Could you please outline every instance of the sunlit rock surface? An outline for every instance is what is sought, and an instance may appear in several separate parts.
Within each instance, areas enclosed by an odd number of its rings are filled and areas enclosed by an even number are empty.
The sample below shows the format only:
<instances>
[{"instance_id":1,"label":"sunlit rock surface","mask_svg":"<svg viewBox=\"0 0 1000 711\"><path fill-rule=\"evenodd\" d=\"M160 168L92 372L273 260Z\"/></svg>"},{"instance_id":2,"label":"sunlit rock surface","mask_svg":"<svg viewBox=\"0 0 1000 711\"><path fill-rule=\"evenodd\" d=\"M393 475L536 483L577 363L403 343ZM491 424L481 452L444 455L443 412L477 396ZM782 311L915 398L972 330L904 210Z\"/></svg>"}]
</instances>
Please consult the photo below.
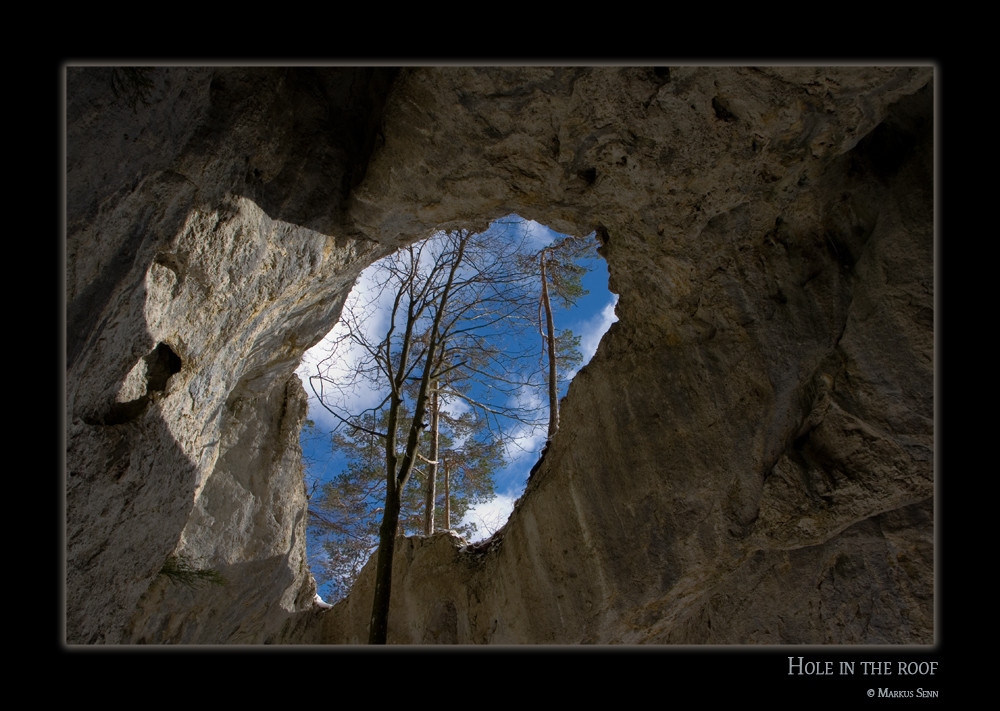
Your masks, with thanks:
<instances>
[{"instance_id":1,"label":"sunlit rock surface","mask_svg":"<svg viewBox=\"0 0 1000 711\"><path fill-rule=\"evenodd\" d=\"M305 414L305 394L293 372L303 352L326 334L360 270L397 246L451 226L481 227L512 212L570 234L599 233L619 317L563 401L562 425L503 532L490 544L470 551L448 534L408 541L397 550L390 643L928 644L934 642L934 395L933 68L925 67L296 68L160 68L145 73L72 66L67 71L66 638L69 643L351 643L367 639L370 580L332 609L317 608L305 555L306 502L298 437ZM228 584L188 588L158 573L172 554L222 574Z\"/></svg>"}]
</instances>

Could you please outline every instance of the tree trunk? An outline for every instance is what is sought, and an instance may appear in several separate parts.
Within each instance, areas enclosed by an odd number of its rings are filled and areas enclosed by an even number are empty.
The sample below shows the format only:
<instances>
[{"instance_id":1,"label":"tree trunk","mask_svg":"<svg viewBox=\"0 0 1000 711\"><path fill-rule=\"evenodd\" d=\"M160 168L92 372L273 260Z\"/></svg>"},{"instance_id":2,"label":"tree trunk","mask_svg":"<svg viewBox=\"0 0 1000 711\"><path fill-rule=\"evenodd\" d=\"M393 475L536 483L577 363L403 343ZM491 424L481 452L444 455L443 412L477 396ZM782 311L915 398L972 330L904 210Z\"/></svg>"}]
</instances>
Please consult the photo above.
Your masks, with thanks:
<instances>
[{"instance_id":1,"label":"tree trunk","mask_svg":"<svg viewBox=\"0 0 1000 711\"><path fill-rule=\"evenodd\" d=\"M430 536L434 531L436 474L439 448L439 406L438 383L434 383L431 399L432 418L431 425L431 438L425 498L425 511L424 534Z\"/></svg>"},{"instance_id":2,"label":"tree trunk","mask_svg":"<svg viewBox=\"0 0 1000 711\"><path fill-rule=\"evenodd\" d=\"M401 502L398 489L394 487L387 493L386 504L380 529L380 538L376 568L376 579L372 613L369 630L369 644L386 644L387 638L388 614L391 591L391 570Z\"/></svg>"},{"instance_id":3,"label":"tree trunk","mask_svg":"<svg viewBox=\"0 0 1000 711\"><path fill-rule=\"evenodd\" d=\"M404 454L399 463L398 475L391 472L397 460L394 451L394 430L388 430L386 453L388 474L386 504L380 529L380 541L377 562L376 581L369 635L369 644L386 644L388 623L393 555L403 491L410 477L417 454L421 432L425 426L432 371L435 366L441 322L459 266L462 262L466 241L464 237L459 243L455 261L451 264L448 277L440 298L430 332L431 336L425 356L424 366ZM395 427L398 411L398 394L406 369L406 360L413 323L416 317L411 306L395 390L392 399L388 421L389 427Z\"/></svg>"},{"instance_id":4,"label":"tree trunk","mask_svg":"<svg viewBox=\"0 0 1000 711\"><path fill-rule=\"evenodd\" d=\"M559 427L557 368L556 355L556 347L554 322L548 290L545 263L545 255L544 251L540 254L541 280L541 300L545 311L546 319L549 370L548 379L549 401L550 413L547 438L550 442Z\"/></svg>"},{"instance_id":5,"label":"tree trunk","mask_svg":"<svg viewBox=\"0 0 1000 711\"><path fill-rule=\"evenodd\" d=\"M446 530L450 530L450 488L448 462L445 459L444 464L444 477L445 499L444 526Z\"/></svg>"}]
</instances>

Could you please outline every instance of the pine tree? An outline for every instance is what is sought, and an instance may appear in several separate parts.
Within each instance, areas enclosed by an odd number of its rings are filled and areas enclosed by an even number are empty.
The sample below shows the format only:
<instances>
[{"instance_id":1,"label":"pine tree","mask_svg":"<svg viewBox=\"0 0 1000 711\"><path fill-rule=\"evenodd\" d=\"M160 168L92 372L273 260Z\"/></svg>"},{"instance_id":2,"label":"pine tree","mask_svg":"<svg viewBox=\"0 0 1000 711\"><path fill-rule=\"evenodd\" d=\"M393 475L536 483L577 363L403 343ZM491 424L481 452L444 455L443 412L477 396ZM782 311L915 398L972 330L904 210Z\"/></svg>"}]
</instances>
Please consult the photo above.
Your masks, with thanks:
<instances>
[{"instance_id":1,"label":"pine tree","mask_svg":"<svg viewBox=\"0 0 1000 711\"><path fill-rule=\"evenodd\" d=\"M565 308L571 307L581 297L589 293L582 287L582 278L588 270L579 261L590 257L597 245L592 236L582 239L567 237L539 251L537 256L540 285L539 308L539 327L548 364L547 375L549 414L547 441L551 441L559 427L559 386L564 377L559 374L577 366L581 359L579 351L579 338L568 331L557 332L554 325L553 298ZM542 326L544 312L544 331Z\"/></svg>"},{"instance_id":2,"label":"pine tree","mask_svg":"<svg viewBox=\"0 0 1000 711\"><path fill-rule=\"evenodd\" d=\"M347 429L333 433L330 440L332 450L345 467L331 479L319 486L310 499L309 510L314 537L322 541L322 582L333 590L327 602L335 602L347 594L361 570L378 546L378 532L385 500L384 452L380 438L368 432ZM476 420L470 411L456 418L443 411L441 418L439 474L447 466L451 479L448 495L442 485L435 498L435 530L453 529L446 511L458 521L475 505L489 500L494 496L493 475L504 463L504 453L500 442L476 432ZM399 529L409 536L423 532L426 524L426 502L424 496L429 475L426 466L414 468L413 484L404 490L400 509ZM454 528L459 535L470 537L476 532L473 523ZM403 427L408 424L410 417L404 412L401 419ZM429 432L426 437L429 452Z\"/></svg>"}]
</instances>

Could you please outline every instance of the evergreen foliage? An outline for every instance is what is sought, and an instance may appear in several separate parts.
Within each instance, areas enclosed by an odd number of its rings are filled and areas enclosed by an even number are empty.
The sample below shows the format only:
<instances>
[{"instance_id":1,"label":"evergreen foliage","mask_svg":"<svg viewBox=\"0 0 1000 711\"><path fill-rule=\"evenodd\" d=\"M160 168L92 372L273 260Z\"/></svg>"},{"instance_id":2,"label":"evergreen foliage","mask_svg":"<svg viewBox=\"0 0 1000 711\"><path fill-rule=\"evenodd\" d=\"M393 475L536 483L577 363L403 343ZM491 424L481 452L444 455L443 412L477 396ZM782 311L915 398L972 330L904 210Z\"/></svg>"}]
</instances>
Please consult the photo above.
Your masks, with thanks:
<instances>
[{"instance_id":1,"label":"evergreen foliage","mask_svg":"<svg viewBox=\"0 0 1000 711\"><path fill-rule=\"evenodd\" d=\"M347 594L361 570L378 547L378 532L384 506L386 485L384 455L381 441L376 435L356 430L335 432L330 435L330 447L345 463L345 467L320 487L310 500L310 522L314 539L319 541L322 549L321 566L329 590L328 602L335 602ZM462 518L473 506L490 500L494 495L494 475L505 461L501 442L484 435L474 417L468 412L456 417L444 414L439 461L447 462L450 479L448 508L450 521L445 521L445 493L442 486L437 487L434 530L449 529L469 539L477 533L475 523L461 524ZM412 482L403 490L399 524L404 535L418 535L423 529L424 504L423 491L427 481L427 463L415 469ZM426 452L425 441L420 447Z\"/></svg>"}]
</instances>

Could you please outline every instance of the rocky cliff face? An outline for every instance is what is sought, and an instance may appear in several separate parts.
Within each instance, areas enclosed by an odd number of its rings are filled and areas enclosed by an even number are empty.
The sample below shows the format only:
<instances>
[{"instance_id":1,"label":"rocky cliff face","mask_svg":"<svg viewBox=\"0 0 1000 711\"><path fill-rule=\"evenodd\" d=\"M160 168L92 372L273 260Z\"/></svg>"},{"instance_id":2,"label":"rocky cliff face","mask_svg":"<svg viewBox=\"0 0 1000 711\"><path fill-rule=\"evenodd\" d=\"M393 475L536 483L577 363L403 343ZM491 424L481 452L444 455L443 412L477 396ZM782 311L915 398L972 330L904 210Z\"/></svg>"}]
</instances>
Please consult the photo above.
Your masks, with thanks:
<instances>
[{"instance_id":1,"label":"rocky cliff face","mask_svg":"<svg viewBox=\"0 0 1000 711\"><path fill-rule=\"evenodd\" d=\"M598 231L620 317L563 401L562 425L502 534L480 551L465 551L446 534L408 541L397 550L390 641L504 643L929 643L933 641L933 316L933 69L928 67L756 68L639 67L347 69L160 68L146 72L72 67L67 70L66 626L69 643L190 642L194 643L345 642L365 639L369 580L331 611L316 609L304 551L306 504L298 442L306 401L294 371L301 354L328 330L361 269L401 244L456 226L480 227L512 211L572 235ZM172 554L220 572L229 584L188 589L159 573Z\"/></svg>"}]
</instances>

